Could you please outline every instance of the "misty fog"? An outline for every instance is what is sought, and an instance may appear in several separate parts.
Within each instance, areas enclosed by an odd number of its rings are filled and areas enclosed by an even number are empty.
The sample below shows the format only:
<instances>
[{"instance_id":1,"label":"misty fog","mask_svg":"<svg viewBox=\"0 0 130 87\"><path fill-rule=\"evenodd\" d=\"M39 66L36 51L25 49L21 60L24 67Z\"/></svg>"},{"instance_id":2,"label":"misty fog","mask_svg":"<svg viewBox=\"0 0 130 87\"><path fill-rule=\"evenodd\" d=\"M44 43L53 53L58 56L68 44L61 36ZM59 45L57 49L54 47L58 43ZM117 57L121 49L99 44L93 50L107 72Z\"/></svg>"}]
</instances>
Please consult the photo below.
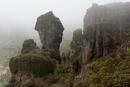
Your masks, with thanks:
<instances>
[{"instance_id":1,"label":"misty fog","mask_svg":"<svg viewBox=\"0 0 130 87\"><path fill-rule=\"evenodd\" d=\"M54 11L52 12L56 15L55 16L59 17L65 29L64 32L69 31L73 32L72 31L78 28L83 28L83 22L84 16L86 12L87 8L92 7L90 6L94 3L98 3L97 4L101 5L114 2L120 2L121 0L94 0L89 1L85 0L71 0L73 1L67 0L37 0L39 1L33 0L1 0L0 3L0 27L1 33L19 33L27 35L28 38L34 38L33 36L39 37L38 36L37 30L36 32L34 28L35 27L35 23L37 19L37 17L41 15L47 13L45 12ZM122 2L126 2L130 0L122 0L122 1Z\"/></svg>"},{"instance_id":2,"label":"misty fog","mask_svg":"<svg viewBox=\"0 0 130 87\"><path fill-rule=\"evenodd\" d=\"M130 0L121 0L123 1L118 0L112 1L114 0L93 0L89 1L83 0L72 0L74 1L66 0L45 0L37 0L39 1L33 0L19 0L21 1L15 0L1 0L0 5L0 32L1 30L0 35L1 35L0 39L1 41L11 36L12 37L15 39L16 38L19 36L24 38L23 40L24 42L24 39L33 39L39 44L37 45L41 47L38 32L34 29L37 18L39 16L46 13L46 12L53 11L54 15L60 18L61 21L64 27L64 31L63 38L64 40L64 37L69 36L69 37L71 41L73 31L78 28L82 28L83 30L83 20L86 13L86 10L94 3L101 5L109 3L118 2L126 2ZM0 45L2 45L1 43Z\"/></svg>"},{"instance_id":3,"label":"misty fog","mask_svg":"<svg viewBox=\"0 0 130 87\"><path fill-rule=\"evenodd\" d=\"M94 3L98 3L96 4L103 5L108 3L119 2L127 2L130 0L121 0L123 1L118 0L112 1L114 0L93 0L89 1L83 0L72 0L74 1L66 0L44 0L37 0L39 1L33 0L19 0L21 1L15 0L1 0L0 5L0 29L1 33L0 31L1 38L0 36L1 43L7 40L8 42L9 37L12 37L14 40L22 38L20 39L22 40L21 44L22 46L22 42L26 39L34 39L38 46L41 47L41 45L39 37L38 32L34 29L36 21L37 21L37 17L41 15L47 13L45 12L53 11L54 15L60 18L61 21L64 27L63 37L64 43L69 37L69 41L67 40L69 43L66 44L69 45L72 38L73 31L76 29L81 28L83 29L83 20L86 13L86 10ZM0 45L4 45L3 46L5 45L1 44ZM18 37L20 38L17 38Z\"/></svg>"}]
</instances>

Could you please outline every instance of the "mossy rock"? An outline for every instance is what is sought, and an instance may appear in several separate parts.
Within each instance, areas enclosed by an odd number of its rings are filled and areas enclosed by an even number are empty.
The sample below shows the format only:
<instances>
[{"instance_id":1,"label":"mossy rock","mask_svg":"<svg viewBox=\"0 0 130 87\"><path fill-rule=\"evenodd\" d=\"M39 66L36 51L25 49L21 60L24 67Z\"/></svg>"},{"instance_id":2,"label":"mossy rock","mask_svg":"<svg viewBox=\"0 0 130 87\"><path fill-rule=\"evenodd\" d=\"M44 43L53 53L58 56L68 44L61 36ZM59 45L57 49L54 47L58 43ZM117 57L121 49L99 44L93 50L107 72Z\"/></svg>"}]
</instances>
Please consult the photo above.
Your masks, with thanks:
<instances>
[{"instance_id":1,"label":"mossy rock","mask_svg":"<svg viewBox=\"0 0 130 87\"><path fill-rule=\"evenodd\" d=\"M40 56L32 55L28 55L30 56L21 56L21 57L19 56L11 58L9 63L10 69L13 74L15 74L19 71L23 71L31 73L35 76L44 76L50 73L54 73L55 66L56 62L56 60L52 59L46 59Z\"/></svg>"},{"instance_id":2,"label":"mossy rock","mask_svg":"<svg viewBox=\"0 0 130 87\"><path fill-rule=\"evenodd\" d=\"M24 54L29 52L36 48L37 48L36 45L36 44L33 39L27 39L29 40L25 40L22 47L21 53Z\"/></svg>"}]
</instances>

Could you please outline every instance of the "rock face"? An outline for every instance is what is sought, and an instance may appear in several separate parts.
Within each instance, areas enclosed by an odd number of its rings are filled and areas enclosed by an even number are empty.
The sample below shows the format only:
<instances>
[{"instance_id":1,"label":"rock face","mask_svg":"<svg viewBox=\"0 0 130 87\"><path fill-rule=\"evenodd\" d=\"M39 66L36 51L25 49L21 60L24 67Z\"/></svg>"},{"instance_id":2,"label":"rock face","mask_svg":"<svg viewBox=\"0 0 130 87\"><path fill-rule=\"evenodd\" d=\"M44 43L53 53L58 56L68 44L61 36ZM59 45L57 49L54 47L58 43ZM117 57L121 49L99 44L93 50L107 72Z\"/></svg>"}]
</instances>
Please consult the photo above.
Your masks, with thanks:
<instances>
[{"instance_id":1,"label":"rock face","mask_svg":"<svg viewBox=\"0 0 130 87\"><path fill-rule=\"evenodd\" d=\"M81 68L82 60L82 50L81 46L82 36L82 29L76 29L73 33L73 37L70 47L71 45L70 58L71 64L72 64L74 69L76 72L80 72Z\"/></svg>"},{"instance_id":2,"label":"rock face","mask_svg":"<svg viewBox=\"0 0 130 87\"><path fill-rule=\"evenodd\" d=\"M83 63L91 61L92 59L101 57L106 56L108 55L113 56L116 54L116 50L120 44L121 45L123 42L127 42L129 40L130 30L130 19L129 21L130 15L130 9L129 11L130 6L129 5L130 3L116 3L112 4L109 4L101 6L96 5L98 4L93 4L91 8L88 9L84 19L84 27L83 34L84 38L82 47L83 55L82 53L83 59L82 61L85 62Z\"/></svg>"},{"instance_id":3,"label":"rock face","mask_svg":"<svg viewBox=\"0 0 130 87\"><path fill-rule=\"evenodd\" d=\"M42 43L43 47L41 48L44 50L53 48L54 49L57 51L59 51L59 47L62 40L62 35L63 35L62 33L64 29L60 21L60 19L55 16L52 12L52 11L45 14L38 17L37 20L35 28L38 32L40 37L40 39Z\"/></svg>"}]
</instances>

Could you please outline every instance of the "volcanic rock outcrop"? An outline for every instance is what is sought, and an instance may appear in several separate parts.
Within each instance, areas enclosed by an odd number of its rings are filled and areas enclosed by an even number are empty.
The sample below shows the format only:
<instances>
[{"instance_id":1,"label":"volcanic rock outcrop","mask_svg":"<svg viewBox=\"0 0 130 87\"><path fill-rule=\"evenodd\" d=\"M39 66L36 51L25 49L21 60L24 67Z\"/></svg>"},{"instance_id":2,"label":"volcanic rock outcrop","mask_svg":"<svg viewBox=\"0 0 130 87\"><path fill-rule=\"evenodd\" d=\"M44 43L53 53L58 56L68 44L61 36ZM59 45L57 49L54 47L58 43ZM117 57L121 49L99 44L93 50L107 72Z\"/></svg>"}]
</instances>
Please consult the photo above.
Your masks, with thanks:
<instances>
[{"instance_id":1,"label":"volcanic rock outcrop","mask_svg":"<svg viewBox=\"0 0 130 87\"><path fill-rule=\"evenodd\" d=\"M120 44L121 45L123 42L127 42L129 38L128 38L130 34L130 19L129 21L130 16L130 12L129 7L130 9L129 3L115 3L113 4L109 4L101 6L96 5L98 4L93 4L91 8L88 9L84 19L84 27L83 34L84 38L82 47L83 53L83 63L88 62L95 58L97 58L109 55L111 56L115 56L116 54L116 50Z\"/></svg>"}]
</instances>

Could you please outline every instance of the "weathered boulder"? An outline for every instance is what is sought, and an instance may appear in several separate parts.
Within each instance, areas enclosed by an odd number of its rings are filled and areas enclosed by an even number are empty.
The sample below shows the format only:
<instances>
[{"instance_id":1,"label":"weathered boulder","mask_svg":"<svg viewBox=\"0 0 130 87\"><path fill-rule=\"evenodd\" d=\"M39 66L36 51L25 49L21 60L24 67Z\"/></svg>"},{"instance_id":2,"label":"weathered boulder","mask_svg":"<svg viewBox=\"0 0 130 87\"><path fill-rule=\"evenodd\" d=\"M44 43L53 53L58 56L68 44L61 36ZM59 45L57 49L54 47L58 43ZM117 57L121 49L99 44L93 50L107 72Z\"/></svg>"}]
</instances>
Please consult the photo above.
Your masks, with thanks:
<instances>
[{"instance_id":1,"label":"weathered boulder","mask_svg":"<svg viewBox=\"0 0 130 87\"><path fill-rule=\"evenodd\" d=\"M113 56L116 54L116 50L118 46L120 46L123 42L127 42L129 38L128 37L130 34L130 29L129 24L130 26L130 20L128 20L130 17L130 12L129 7L130 9L129 3L115 3L113 4L109 4L101 6L97 5L98 4L93 4L91 8L88 9L84 19L84 27L83 34L84 38L82 47L83 53L83 63L88 62L94 59L95 58L97 58L109 55L112 56Z\"/></svg>"}]
</instances>

